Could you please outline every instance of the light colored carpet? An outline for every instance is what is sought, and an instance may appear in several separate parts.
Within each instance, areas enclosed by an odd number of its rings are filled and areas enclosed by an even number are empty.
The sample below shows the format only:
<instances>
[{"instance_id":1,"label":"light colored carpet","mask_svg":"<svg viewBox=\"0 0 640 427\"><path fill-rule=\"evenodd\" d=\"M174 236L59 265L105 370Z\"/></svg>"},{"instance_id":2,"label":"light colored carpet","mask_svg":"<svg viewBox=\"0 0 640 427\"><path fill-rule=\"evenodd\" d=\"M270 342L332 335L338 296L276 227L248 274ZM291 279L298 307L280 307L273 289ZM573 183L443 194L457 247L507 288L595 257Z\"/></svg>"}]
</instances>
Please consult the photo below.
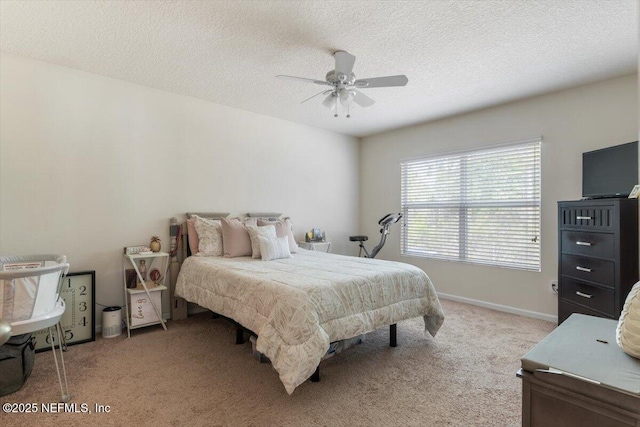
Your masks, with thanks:
<instances>
[{"instance_id":1,"label":"light colored carpet","mask_svg":"<svg viewBox=\"0 0 640 427\"><path fill-rule=\"evenodd\" d=\"M234 345L234 328L224 319L212 319L206 312L178 322L169 321L167 333L157 326L133 331L130 340L125 335L69 347L65 357L73 403L87 403L92 411L95 404L110 405L110 413L0 414L0 426L59 425L222 426L519 426L521 422L521 382L515 374L520 365L520 357L553 329L555 324L455 302L442 300L446 321L435 339L424 339L421 318L398 323L398 348L388 347L388 328L369 334L365 342L322 363L320 383L305 382L289 397L270 364L259 364L252 356L250 343ZM0 398L0 402L57 402L59 390L51 351L37 354L33 373L21 391Z\"/></svg>"}]
</instances>

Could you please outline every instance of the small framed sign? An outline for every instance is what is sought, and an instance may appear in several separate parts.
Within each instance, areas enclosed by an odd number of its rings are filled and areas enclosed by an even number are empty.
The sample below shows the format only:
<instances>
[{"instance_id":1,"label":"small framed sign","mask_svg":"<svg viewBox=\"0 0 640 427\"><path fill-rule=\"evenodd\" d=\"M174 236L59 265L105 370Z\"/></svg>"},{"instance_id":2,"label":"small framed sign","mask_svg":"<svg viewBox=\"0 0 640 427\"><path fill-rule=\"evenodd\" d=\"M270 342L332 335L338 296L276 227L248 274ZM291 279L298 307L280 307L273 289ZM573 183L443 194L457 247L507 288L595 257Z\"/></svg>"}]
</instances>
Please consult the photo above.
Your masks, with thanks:
<instances>
[{"instance_id":1,"label":"small framed sign","mask_svg":"<svg viewBox=\"0 0 640 427\"><path fill-rule=\"evenodd\" d=\"M631 198L638 198L640 195L640 185L635 185L632 190L628 197Z\"/></svg>"},{"instance_id":2,"label":"small framed sign","mask_svg":"<svg viewBox=\"0 0 640 427\"><path fill-rule=\"evenodd\" d=\"M138 246L131 246L125 247L123 248L123 252L125 255L129 255L136 254L143 252L150 252L151 250L148 246L144 245L140 245Z\"/></svg>"},{"instance_id":3,"label":"small framed sign","mask_svg":"<svg viewBox=\"0 0 640 427\"><path fill-rule=\"evenodd\" d=\"M83 271L85 272L68 273L63 279L60 294L65 302L66 309L61 319L62 332L67 345L77 344L95 340L95 271ZM44 329L34 333L36 344L36 351L40 351L51 349L51 343L49 339L48 329ZM54 331L54 344L57 338Z\"/></svg>"}]
</instances>

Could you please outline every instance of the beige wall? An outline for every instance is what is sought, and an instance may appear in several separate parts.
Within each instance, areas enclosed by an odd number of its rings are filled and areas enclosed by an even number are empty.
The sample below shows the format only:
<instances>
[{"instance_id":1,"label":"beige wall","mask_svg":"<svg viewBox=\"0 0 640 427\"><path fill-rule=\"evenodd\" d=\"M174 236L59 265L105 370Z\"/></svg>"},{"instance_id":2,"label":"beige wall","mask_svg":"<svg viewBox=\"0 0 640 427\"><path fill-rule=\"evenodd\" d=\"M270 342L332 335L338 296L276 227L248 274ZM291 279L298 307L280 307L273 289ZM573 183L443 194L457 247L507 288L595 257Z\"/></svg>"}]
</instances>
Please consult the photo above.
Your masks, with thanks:
<instances>
[{"instance_id":1,"label":"beige wall","mask_svg":"<svg viewBox=\"0 0 640 427\"><path fill-rule=\"evenodd\" d=\"M539 135L543 135L542 158L542 269L540 273L399 256L399 229L392 227L392 234L380 257L407 262L420 267L428 273L439 292L478 302L513 308L520 312L527 311L532 315L550 319L557 314L557 299L550 289L550 284L557 276L557 201L579 199L581 195L581 152L637 140L638 134L638 107L637 74L520 101L451 118L368 137L361 140L361 223L361 232L378 238L377 220L386 213L400 210L400 160L404 158L476 147Z\"/></svg>"},{"instance_id":2,"label":"beige wall","mask_svg":"<svg viewBox=\"0 0 640 427\"><path fill-rule=\"evenodd\" d=\"M358 192L359 148L358 139L75 70L4 54L0 58L0 253L4 255L54 253L67 254L73 271L97 270L97 302L106 305L123 305L121 254L123 246L148 243L151 235L161 235L164 250L168 249L168 218L199 210L229 211L233 216L252 211L278 211L293 217L297 239L313 226L325 229L333 243L332 250L339 253L351 250L347 237L358 229ZM102 322L98 306L96 322Z\"/></svg>"},{"instance_id":3,"label":"beige wall","mask_svg":"<svg viewBox=\"0 0 640 427\"><path fill-rule=\"evenodd\" d=\"M106 305L122 305L121 272L121 248L126 245L147 243L150 235L159 234L168 250L168 219L190 210L224 210L236 215L255 210L281 211L294 218L297 237L312 226L327 229L334 253L357 254L357 246L346 238L357 231L369 234L371 248L379 236L376 222L382 215L400 209L399 160L409 157L474 147L536 135L543 135L542 272L536 273L406 257L400 257L397 225L380 257L408 262L425 269L441 293L552 317L556 315L556 297L549 290L550 281L557 277L556 201L580 197L581 152L638 139L638 105L637 76L629 76L365 138L359 144L357 139L154 89L2 53L0 60L0 254L66 253L74 271L97 270L97 302ZM97 323L102 320L97 306Z\"/></svg>"}]
</instances>

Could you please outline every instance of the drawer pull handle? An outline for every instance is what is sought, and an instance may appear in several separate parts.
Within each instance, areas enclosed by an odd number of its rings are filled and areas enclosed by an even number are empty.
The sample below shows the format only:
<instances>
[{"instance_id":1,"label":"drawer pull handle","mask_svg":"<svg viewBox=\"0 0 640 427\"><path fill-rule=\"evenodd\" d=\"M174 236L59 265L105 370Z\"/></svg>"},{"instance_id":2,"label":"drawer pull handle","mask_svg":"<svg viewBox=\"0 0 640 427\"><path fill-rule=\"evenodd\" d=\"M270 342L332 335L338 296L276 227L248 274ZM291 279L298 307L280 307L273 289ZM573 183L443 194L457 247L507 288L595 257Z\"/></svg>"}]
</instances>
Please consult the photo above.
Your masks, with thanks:
<instances>
[{"instance_id":1,"label":"drawer pull handle","mask_svg":"<svg viewBox=\"0 0 640 427\"><path fill-rule=\"evenodd\" d=\"M577 241L576 240L576 244L582 246L591 246L592 244L591 242Z\"/></svg>"},{"instance_id":2,"label":"drawer pull handle","mask_svg":"<svg viewBox=\"0 0 640 427\"><path fill-rule=\"evenodd\" d=\"M576 216L577 220L592 220L592 217L588 216Z\"/></svg>"},{"instance_id":3,"label":"drawer pull handle","mask_svg":"<svg viewBox=\"0 0 640 427\"><path fill-rule=\"evenodd\" d=\"M586 298L590 299L591 297L592 299L592 295L591 294L587 294L579 291L576 291L576 295Z\"/></svg>"},{"instance_id":4,"label":"drawer pull handle","mask_svg":"<svg viewBox=\"0 0 640 427\"><path fill-rule=\"evenodd\" d=\"M592 270L589 268L582 267L580 266L576 266L576 270L583 271L581 272L586 272L590 273Z\"/></svg>"}]
</instances>

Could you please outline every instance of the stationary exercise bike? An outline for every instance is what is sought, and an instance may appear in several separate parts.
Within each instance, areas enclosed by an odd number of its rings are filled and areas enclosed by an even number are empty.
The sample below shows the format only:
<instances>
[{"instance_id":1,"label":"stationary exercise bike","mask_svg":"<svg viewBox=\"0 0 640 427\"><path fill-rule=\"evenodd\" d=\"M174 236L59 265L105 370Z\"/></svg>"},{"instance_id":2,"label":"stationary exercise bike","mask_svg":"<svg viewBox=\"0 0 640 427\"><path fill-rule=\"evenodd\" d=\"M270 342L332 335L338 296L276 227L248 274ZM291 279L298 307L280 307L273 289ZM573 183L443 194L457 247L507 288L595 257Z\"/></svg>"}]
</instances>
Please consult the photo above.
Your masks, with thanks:
<instances>
[{"instance_id":1,"label":"stationary exercise bike","mask_svg":"<svg viewBox=\"0 0 640 427\"><path fill-rule=\"evenodd\" d=\"M368 240L368 236L364 235L360 235L350 236L349 239L351 241L355 241L359 242L360 251L359 252L359 256L362 256L362 252L364 251L365 257L370 258L375 258L375 257L385 244L387 236L389 233L389 226L397 222L404 216L400 213L397 214L388 214L379 220L378 224L382 227L380 230L381 236L380 243L372 249L371 253L368 252L363 243L363 242Z\"/></svg>"}]
</instances>

